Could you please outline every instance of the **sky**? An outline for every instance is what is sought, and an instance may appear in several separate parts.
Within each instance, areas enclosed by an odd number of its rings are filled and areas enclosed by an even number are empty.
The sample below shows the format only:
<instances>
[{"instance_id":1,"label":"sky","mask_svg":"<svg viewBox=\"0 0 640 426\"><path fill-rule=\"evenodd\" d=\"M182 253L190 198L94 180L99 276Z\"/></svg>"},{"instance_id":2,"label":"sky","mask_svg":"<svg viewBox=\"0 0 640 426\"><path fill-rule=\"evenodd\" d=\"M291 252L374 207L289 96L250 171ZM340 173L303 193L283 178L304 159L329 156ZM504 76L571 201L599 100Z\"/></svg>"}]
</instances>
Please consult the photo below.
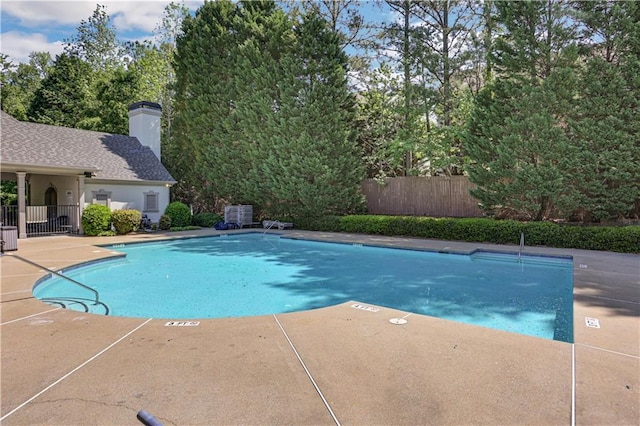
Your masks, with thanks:
<instances>
[{"instance_id":1,"label":"sky","mask_svg":"<svg viewBox=\"0 0 640 426\"><path fill-rule=\"evenodd\" d=\"M24 0L0 0L0 52L8 56L13 63L28 62L28 55L34 51L47 51L51 53L52 58L63 51L65 39L71 38L82 20L87 20L92 14L98 3L105 6L107 12L110 16L121 41L128 41L148 39L152 38L152 31L161 20L165 7L171 0L69 0L65 1L45 0L36 1ZM185 0L183 4L195 11L205 0ZM365 15L373 13L372 4L364 1L363 11Z\"/></svg>"},{"instance_id":2,"label":"sky","mask_svg":"<svg viewBox=\"0 0 640 426\"><path fill-rule=\"evenodd\" d=\"M65 39L71 38L82 20L87 20L92 14L98 3L105 6L118 33L119 40L124 41L151 38L152 31L161 20L165 7L171 0L137 0L133 1L115 0L76 0L58 1L2 0L0 4L0 52L9 56L12 63L27 62L29 53L33 51L49 51L53 57L63 51ZM194 10L205 2L202 0L197 1L185 1L186 5Z\"/></svg>"}]
</instances>

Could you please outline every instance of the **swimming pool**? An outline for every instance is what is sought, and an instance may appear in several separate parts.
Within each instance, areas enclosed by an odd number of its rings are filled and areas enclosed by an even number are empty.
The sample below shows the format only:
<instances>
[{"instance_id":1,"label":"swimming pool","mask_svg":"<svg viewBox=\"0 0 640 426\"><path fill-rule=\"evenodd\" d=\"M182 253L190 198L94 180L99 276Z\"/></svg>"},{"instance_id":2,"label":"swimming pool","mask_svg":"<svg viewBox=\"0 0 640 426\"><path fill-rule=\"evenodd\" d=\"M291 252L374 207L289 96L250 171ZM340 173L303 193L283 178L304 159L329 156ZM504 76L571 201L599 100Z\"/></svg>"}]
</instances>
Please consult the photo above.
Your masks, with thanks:
<instances>
[{"instance_id":1,"label":"swimming pool","mask_svg":"<svg viewBox=\"0 0 640 426\"><path fill-rule=\"evenodd\" d=\"M571 258L508 255L483 252L466 255L290 239L256 233L121 245L111 249L125 253L126 257L62 271L64 275L97 290L105 306L93 306L91 293L67 280L56 277L41 280L34 289L34 296L55 305L101 313L108 307L109 315L172 319L194 319L251 316L307 310L353 301L381 306L560 341L572 341L573 271Z\"/></svg>"}]
</instances>

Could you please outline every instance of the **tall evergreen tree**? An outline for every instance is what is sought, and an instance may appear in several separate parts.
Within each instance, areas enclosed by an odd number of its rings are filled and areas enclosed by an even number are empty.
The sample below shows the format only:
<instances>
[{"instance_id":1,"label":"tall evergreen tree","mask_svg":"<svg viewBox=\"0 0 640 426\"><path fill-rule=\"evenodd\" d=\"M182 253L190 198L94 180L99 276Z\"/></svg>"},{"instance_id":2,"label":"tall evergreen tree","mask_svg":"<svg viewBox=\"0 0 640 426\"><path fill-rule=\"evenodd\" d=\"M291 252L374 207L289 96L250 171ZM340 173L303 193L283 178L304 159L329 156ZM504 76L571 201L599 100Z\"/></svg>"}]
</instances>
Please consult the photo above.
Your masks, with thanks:
<instances>
[{"instance_id":1,"label":"tall evergreen tree","mask_svg":"<svg viewBox=\"0 0 640 426\"><path fill-rule=\"evenodd\" d=\"M29 56L29 63L21 63L15 66L7 60L5 55L3 55L3 65L0 97L3 110L18 119L24 121L28 120L27 113L34 96L42 81L48 74L53 62L49 53L45 52L32 52Z\"/></svg>"},{"instance_id":2,"label":"tall evergreen tree","mask_svg":"<svg viewBox=\"0 0 640 426\"><path fill-rule=\"evenodd\" d=\"M228 0L216 2L207 2L197 10L194 17L187 16L183 23L183 33L177 38L174 65L176 76L176 96L174 102L175 120L167 151L167 163L172 174L179 179L175 192L180 193L183 201L191 203L204 203L208 200L215 200L218 195L229 196L227 190L233 183L233 167L226 167L226 153L221 146L221 140L230 130L232 122L229 118L234 106L233 81L237 48L240 43L233 23L239 19L239 6ZM207 163L207 157L213 158L221 154L220 163L221 170L211 170L211 165Z\"/></svg>"},{"instance_id":3,"label":"tall evergreen tree","mask_svg":"<svg viewBox=\"0 0 640 426\"><path fill-rule=\"evenodd\" d=\"M133 103L141 99L157 102L157 99L149 97L142 97L138 94L142 93L140 89L141 83L139 74L130 69L119 68L112 71L107 79L98 81L96 85L96 103L101 111L95 111L79 125L84 128L119 134L129 134L129 129L128 106Z\"/></svg>"},{"instance_id":4,"label":"tall evergreen tree","mask_svg":"<svg viewBox=\"0 0 640 426\"><path fill-rule=\"evenodd\" d=\"M488 212L538 220L548 218L560 204L566 204L571 197L566 188L563 169L571 147L565 129L576 81L573 65L576 59L574 47L575 35L566 2L535 1L519 2L497 1L495 5L497 12L495 20L501 32L495 42L491 59L497 76L477 97L464 146L473 162L468 168L470 179L479 186L472 193Z\"/></svg>"},{"instance_id":5,"label":"tall evergreen tree","mask_svg":"<svg viewBox=\"0 0 640 426\"><path fill-rule=\"evenodd\" d=\"M193 168L200 170L198 196L214 195L234 203L252 203L269 215L280 217L343 211L355 208L358 203L359 171L353 132L353 97L348 91L346 75L346 57L340 48L340 40L336 33L327 30L323 21L317 18L307 18L296 25L271 1L233 3L223 1L204 4L193 17L185 20L184 35L179 38L176 59L177 86L176 117L173 136L183 151L193 152ZM185 169L192 164L183 163Z\"/></svg>"},{"instance_id":6,"label":"tall evergreen tree","mask_svg":"<svg viewBox=\"0 0 640 426\"><path fill-rule=\"evenodd\" d=\"M577 94L570 111L567 129L572 145L571 161L567 161L565 182L573 190L572 203L564 208L569 214L576 209L576 218L587 221L636 216L640 213L640 124L638 106L640 102L640 9L637 2L601 1L574 3L578 9L577 17L582 24L582 37L584 49L584 65L579 71Z\"/></svg>"},{"instance_id":7,"label":"tall evergreen tree","mask_svg":"<svg viewBox=\"0 0 640 426\"><path fill-rule=\"evenodd\" d=\"M78 57L68 55L63 53L57 57L48 75L42 82L39 88L35 93L27 115L30 120L47 124L71 127L77 127L78 123L84 120L87 116L86 112L91 107L86 100L91 98L91 67Z\"/></svg>"},{"instance_id":8,"label":"tall evergreen tree","mask_svg":"<svg viewBox=\"0 0 640 426\"><path fill-rule=\"evenodd\" d=\"M339 34L329 29L325 22L315 13L304 17L295 30L296 46L283 61L283 86L289 86L283 91L280 104L274 111L274 126L273 143L262 169L273 199L278 201L269 208L276 215L301 216L318 216L351 212L360 207L359 185L364 176L360 162L361 154L356 146L354 129L355 111L355 99L348 89L347 72L347 57L341 49Z\"/></svg>"}]
</instances>

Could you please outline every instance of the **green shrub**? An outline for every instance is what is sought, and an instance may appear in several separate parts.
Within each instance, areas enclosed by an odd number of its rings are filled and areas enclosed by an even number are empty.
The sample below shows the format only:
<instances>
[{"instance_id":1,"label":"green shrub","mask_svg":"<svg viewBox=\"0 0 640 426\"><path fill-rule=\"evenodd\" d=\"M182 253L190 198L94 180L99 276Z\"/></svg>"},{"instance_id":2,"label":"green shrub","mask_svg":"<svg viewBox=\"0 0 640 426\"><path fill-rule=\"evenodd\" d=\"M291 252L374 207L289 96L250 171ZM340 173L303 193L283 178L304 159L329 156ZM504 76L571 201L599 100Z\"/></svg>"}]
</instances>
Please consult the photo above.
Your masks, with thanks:
<instances>
[{"instance_id":1,"label":"green shrub","mask_svg":"<svg viewBox=\"0 0 640 426\"><path fill-rule=\"evenodd\" d=\"M185 204L181 202L176 201L169 204L166 209L164 214L170 217L172 226L182 227L191 225L191 211L189 207Z\"/></svg>"},{"instance_id":2,"label":"green shrub","mask_svg":"<svg viewBox=\"0 0 640 426\"><path fill-rule=\"evenodd\" d=\"M118 235L122 235L130 233L138 230L140 226L142 215L139 211L131 209L115 210L112 215L112 220L115 230Z\"/></svg>"},{"instance_id":3,"label":"green shrub","mask_svg":"<svg viewBox=\"0 0 640 426\"><path fill-rule=\"evenodd\" d=\"M329 232L346 232L393 236L408 236L443 240L477 242L519 245L521 233L525 233L525 245L636 253L640 253L640 226L576 226L544 222L521 222L513 220L499 220L488 218L440 218L372 215L352 215L348 216L330 216L322 218L296 218L296 228L300 229Z\"/></svg>"},{"instance_id":4,"label":"green shrub","mask_svg":"<svg viewBox=\"0 0 640 426\"><path fill-rule=\"evenodd\" d=\"M162 215L159 220L158 227L161 230L169 230L171 227L172 220L171 219L168 215Z\"/></svg>"},{"instance_id":5,"label":"green shrub","mask_svg":"<svg viewBox=\"0 0 640 426\"><path fill-rule=\"evenodd\" d=\"M224 220L222 216L214 213L198 213L193 216L192 220L193 226L206 227L210 228L216 223Z\"/></svg>"},{"instance_id":6,"label":"green shrub","mask_svg":"<svg viewBox=\"0 0 640 426\"><path fill-rule=\"evenodd\" d=\"M102 231L111 231L111 223L112 213L108 206L97 204L91 204L84 208L81 219L84 233L89 236L98 236Z\"/></svg>"}]
</instances>

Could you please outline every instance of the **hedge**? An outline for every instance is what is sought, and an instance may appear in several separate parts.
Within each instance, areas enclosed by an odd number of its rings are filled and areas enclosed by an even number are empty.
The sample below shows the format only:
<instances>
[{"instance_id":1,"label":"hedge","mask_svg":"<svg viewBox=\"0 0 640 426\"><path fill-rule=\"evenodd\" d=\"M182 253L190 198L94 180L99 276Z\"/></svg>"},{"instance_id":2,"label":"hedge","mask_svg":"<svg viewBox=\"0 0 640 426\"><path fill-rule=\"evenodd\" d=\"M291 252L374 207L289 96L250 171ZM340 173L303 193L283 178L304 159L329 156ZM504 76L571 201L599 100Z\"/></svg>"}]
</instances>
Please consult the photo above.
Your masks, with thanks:
<instances>
[{"instance_id":1,"label":"hedge","mask_svg":"<svg viewBox=\"0 0 640 426\"><path fill-rule=\"evenodd\" d=\"M485 218L443 218L369 215L352 215L348 216L331 216L320 218L297 218L295 228L315 231L360 233L391 236L407 236L445 240L519 245L521 232L525 234L525 243L529 246L540 246L608 251L628 253L640 253L640 226L583 226L560 224L549 222L522 222L510 220L500 220Z\"/></svg>"},{"instance_id":2,"label":"hedge","mask_svg":"<svg viewBox=\"0 0 640 426\"><path fill-rule=\"evenodd\" d=\"M214 226L214 224L225 219L219 215L215 213L210 213L204 212L202 213L198 213L193 216L192 220L193 226L205 227L209 228Z\"/></svg>"}]
</instances>

